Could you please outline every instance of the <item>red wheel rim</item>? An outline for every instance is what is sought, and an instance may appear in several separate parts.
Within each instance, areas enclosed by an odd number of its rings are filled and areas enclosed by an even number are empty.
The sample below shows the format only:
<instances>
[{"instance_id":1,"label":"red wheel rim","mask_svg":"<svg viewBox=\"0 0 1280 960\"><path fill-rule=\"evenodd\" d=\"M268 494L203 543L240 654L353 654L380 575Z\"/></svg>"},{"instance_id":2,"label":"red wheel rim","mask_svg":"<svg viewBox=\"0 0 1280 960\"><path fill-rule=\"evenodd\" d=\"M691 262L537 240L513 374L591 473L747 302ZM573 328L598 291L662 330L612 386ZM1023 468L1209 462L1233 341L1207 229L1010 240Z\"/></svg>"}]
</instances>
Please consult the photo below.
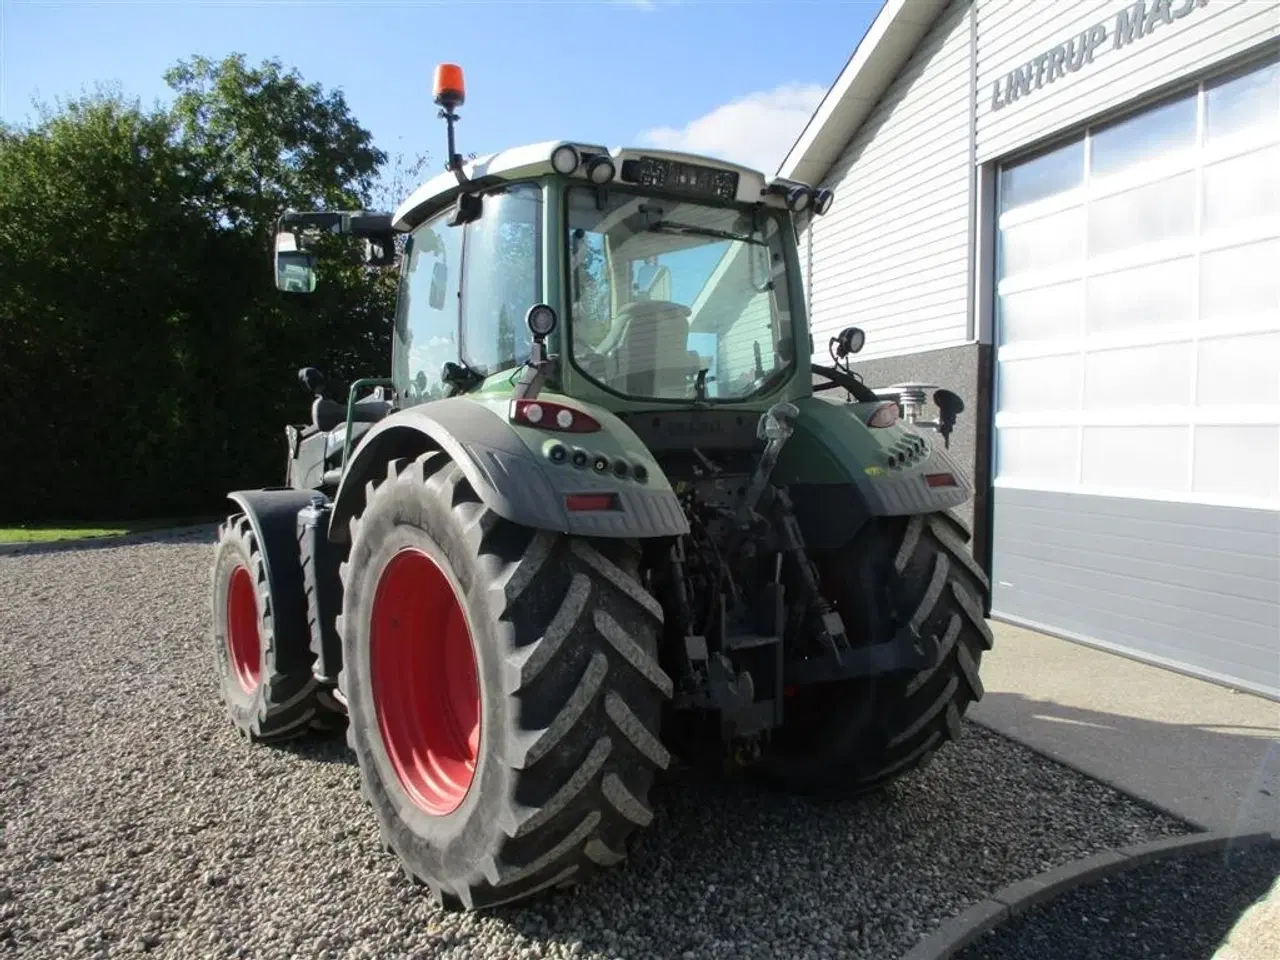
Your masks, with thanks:
<instances>
[{"instance_id":1,"label":"red wheel rim","mask_svg":"<svg viewBox=\"0 0 1280 960\"><path fill-rule=\"evenodd\" d=\"M480 703L475 656L463 609L447 576L430 556L419 550L407 547L393 556L382 572L375 592L371 622L370 655L372 692L381 737L388 757L405 792L420 809L432 815L447 815L460 805L474 778L480 739Z\"/></svg>"},{"instance_id":2,"label":"red wheel rim","mask_svg":"<svg viewBox=\"0 0 1280 960\"><path fill-rule=\"evenodd\" d=\"M247 568L242 565L232 570L227 595L227 645L232 670L244 692L251 693L259 686L261 678L261 646L259 628L259 619L254 582Z\"/></svg>"}]
</instances>

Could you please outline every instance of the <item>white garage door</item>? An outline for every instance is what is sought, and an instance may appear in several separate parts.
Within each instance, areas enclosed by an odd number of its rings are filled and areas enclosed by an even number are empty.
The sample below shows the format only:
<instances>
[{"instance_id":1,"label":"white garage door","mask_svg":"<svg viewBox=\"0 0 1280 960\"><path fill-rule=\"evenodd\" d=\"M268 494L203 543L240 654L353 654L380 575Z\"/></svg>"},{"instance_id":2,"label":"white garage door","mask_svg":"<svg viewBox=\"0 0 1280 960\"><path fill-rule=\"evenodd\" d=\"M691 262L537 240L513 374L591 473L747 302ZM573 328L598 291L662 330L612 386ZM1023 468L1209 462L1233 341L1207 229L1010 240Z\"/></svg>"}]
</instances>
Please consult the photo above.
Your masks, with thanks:
<instances>
[{"instance_id":1,"label":"white garage door","mask_svg":"<svg viewBox=\"0 0 1280 960\"><path fill-rule=\"evenodd\" d=\"M1002 167L999 178L993 521L993 614L1280 697L1280 63L1272 61L1206 83L1106 126L1094 128L1033 158Z\"/></svg>"}]
</instances>

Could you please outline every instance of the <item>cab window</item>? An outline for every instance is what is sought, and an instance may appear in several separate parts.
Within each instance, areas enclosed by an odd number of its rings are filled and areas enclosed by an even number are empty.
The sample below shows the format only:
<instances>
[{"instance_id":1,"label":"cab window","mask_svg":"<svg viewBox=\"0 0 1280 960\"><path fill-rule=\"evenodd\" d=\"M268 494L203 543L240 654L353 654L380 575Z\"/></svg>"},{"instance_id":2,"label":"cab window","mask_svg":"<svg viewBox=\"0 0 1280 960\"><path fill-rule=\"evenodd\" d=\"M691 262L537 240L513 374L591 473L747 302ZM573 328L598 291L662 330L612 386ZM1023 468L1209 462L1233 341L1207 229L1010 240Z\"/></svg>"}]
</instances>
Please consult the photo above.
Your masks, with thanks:
<instances>
[{"instance_id":1,"label":"cab window","mask_svg":"<svg viewBox=\"0 0 1280 960\"><path fill-rule=\"evenodd\" d=\"M540 300L541 276L541 187L525 182L484 194L482 216L467 225L464 246L464 293L461 301L462 359L473 371L486 376L517 366L528 359L531 340L524 320L527 310Z\"/></svg>"},{"instance_id":2,"label":"cab window","mask_svg":"<svg viewBox=\"0 0 1280 960\"><path fill-rule=\"evenodd\" d=\"M406 407L445 396L445 387L441 375L444 362L458 359L459 290L462 271L462 230L447 225L448 214L443 214L419 227L410 237L405 254L406 259L397 308L393 354L394 379Z\"/></svg>"}]
</instances>

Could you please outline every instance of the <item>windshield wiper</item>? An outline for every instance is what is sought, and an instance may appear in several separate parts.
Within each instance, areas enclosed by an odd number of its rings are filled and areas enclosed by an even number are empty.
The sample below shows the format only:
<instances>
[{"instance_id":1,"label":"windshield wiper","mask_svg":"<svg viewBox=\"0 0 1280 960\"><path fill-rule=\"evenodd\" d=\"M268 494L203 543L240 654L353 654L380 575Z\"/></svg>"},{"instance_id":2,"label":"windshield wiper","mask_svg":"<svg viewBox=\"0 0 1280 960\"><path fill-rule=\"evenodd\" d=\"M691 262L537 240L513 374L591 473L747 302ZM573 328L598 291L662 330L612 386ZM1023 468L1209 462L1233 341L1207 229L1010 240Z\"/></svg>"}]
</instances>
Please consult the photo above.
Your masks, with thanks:
<instances>
[{"instance_id":1,"label":"windshield wiper","mask_svg":"<svg viewBox=\"0 0 1280 960\"><path fill-rule=\"evenodd\" d=\"M684 234L710 238L748 243L761 246L767 246L766 242L751 236L744 236L716 229L663 220L653 224L647 229L653 232L664 232Z\"/></svg>"}]
</instances>

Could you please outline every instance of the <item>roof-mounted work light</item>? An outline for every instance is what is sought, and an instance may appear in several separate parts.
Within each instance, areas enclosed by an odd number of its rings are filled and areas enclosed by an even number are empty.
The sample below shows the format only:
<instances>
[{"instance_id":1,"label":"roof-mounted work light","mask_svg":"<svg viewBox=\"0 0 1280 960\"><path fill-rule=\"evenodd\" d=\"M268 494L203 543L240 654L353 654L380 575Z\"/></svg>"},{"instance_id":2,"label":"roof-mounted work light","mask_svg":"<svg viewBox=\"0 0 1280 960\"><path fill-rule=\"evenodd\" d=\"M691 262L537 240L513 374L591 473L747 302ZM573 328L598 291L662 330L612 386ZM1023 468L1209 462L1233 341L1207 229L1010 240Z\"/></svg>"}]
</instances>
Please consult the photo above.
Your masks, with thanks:
<instances>
[{"instance_id":1,"label":"roof-mounted work light","mask_svg":"<svg viewBox=\"0 0 1280 960\"><path fill-rule=\"evenodd\" d=\"M598 154L588 160L586 166L586 175L593 184L602 185L611 182L616 174L616 168L612 159L608 155Z\"/></svg>"},{"instance_id":2,"label":"roof-mounted work light","mask_svg":"<svg viewBox=\"0 0 1280 960\"><path fill-rule=\"evenodd\" d=\"M808 208L812 198L812 194L810 190L803 186L794 186L788 190L785 195L788 208L795 213L799 213Z\"/></svg>"},{"instance_id":3,"label":"roof-mounted work light","mask_svg":"<svg viewBox=\"0 0 1280 960\"><path fill-rule=\"evenodd\" d=\"M564 143L557 146L551 153L550 161L553 168L556 172L564 176L572 175L579 167L581 160L577 149L571 144Z\"/></svg>"}]
</instances>

